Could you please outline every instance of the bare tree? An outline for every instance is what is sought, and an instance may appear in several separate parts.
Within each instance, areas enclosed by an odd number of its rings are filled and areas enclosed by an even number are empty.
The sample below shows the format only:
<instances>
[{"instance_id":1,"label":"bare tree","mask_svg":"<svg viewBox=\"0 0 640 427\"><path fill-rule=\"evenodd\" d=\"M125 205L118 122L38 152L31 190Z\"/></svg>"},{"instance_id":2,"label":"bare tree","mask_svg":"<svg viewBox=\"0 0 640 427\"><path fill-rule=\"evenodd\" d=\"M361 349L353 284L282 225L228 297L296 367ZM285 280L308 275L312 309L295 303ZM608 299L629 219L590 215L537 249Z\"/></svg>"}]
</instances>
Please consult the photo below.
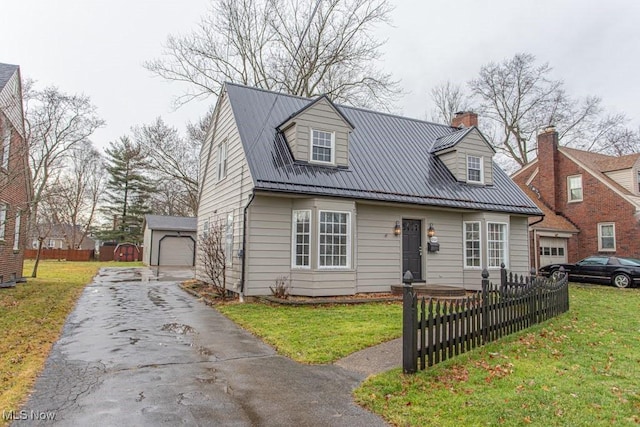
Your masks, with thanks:
<instances>
[{"instance_id":1,"label":"bare tree","mask_svg":"<svg viewBox=\"0 0 640 427\"><path fill-rule=\"evenodd\" d=\"M104 121L98 117L96 108L86 95L69 95L62 92L57 87L48 87L41 91L33 90L33 81L28 80L23 86L23 96L25 107L25 119L26 137L29 148L29 159L32 181L32 205L28 230L28 235L38 234L39 249L47 231L51 227L40 227L45 221L39 220L39 206L49 187L50 183L58 177L70 155L71 150L88 139L96 129L104 125ZM36 277L39 263L35 263L31 277Z\"/></svg>"},{"instance_id":2,"label":"bare tree","mask_svg":"<svg viewBox=\"0 0 640 427\"><path fill-rule=\"evenodd\" d=\"M175 128L167 126L159 116L153 123L134 128L135 139L140 145L147 158L147 171L159 184L158 191L153 195L157 199L155 205L166 205L154 211L175 215L192 216L197 215L198 197L198 184L199 156L201 144L197 130L198 125L192 125L194 138L182 138Z\"/></svg>"},{"instance_id":3,"label":"bare tree","mask_svg":"<svg viewBox=\"0 0 640 427\"><path fill-rule=\"evenodd\" d=\"M145 68L166 79L191 83L189 90L176 101L181 105L193 99L219 95L223 82L228 81L309 97L327 93L335 101L356 106L388 108L400 93L398 82L376 68L382 43L374 38L372 29L382 24L388 24L392 8L386 0L213 0L211 9L192 33L186 36L170 36L166 42L163 58L145 62Z\"/></svg>"},{"instance_id":4,"label":"bare tree","mask_svg":"<svg viewBox=\"0 0 640 427\"><path fill-rule=\"evenodd\" d=\"M472 111L476 109L472 107L471 101L461 86L448 81L436 85L430 92L432 103L435 105L431 112L430 120L441 123L450 124L455 116L455 113L463 111Z\"/></svg>"},{"instance_id":5,"label":"bare tree","mask_svg":"<svg viewBox=\"0 0 640 427\"><path fill-rule=\"evenodd\" d=\"M479 112L490 121L483 124L483 129L492 139L497 150L521 165L528 163L537 147L536 134L540 129L553 124L558 129L561 143L583 149L602 151L606 142L606 135L612 134L623 128L627 118L622 114L605 116L600 98L591 96L581 100L574 99L567 95L562 80L555 80L550 77L551 68L548 64L536 65L534 55L523 53L501 63L492 62L482 67L478 77L468 83L473 95L479 104Z\"/></svg>"},{"instance_id":6,"label":"bare tree","mask_svg":"<svg viewBox=\"0 0 640 427\"><path fill-rule=\"evenodd\" d=\"M42 201L42 205L46 205L51 220L63 233L68 248L78 248L89 232L93 225L98 204L105 189L105 171L102 156L92 145L88 140L70 149L70 162L65 170L61 172L51 184Z\"/></svg>"},{"instance_id":7,"label":"bare tree","mask_svg":"<svg viewBox=\"0 0 640 427\"><path fill-rule=\"evenodd\" d=\"M64 165L70 154L70 150L90 137L96 129L104 125L104 121L98 117L96 108L86 95L69 95L62 92L57 87L48 87L41 91L32 91L28 85L29 91L25 93L25 122L30 155L30 160L33 183L33 203L37 206L50 180Z\"/></svg>"},{"instance_id":8,"label":"bare tree","mask_svg":"<svg viewBox=\"0 0 640 427\"><path fill-rule=\"evenodd\" d=\"M198 257L203 270L203 273L206 280L216 291L222 298L226 297L226 267L225 240L225 225L219 217L209 222L209 227L200 235L198 245Z\"/></svg>"}]
</instances>

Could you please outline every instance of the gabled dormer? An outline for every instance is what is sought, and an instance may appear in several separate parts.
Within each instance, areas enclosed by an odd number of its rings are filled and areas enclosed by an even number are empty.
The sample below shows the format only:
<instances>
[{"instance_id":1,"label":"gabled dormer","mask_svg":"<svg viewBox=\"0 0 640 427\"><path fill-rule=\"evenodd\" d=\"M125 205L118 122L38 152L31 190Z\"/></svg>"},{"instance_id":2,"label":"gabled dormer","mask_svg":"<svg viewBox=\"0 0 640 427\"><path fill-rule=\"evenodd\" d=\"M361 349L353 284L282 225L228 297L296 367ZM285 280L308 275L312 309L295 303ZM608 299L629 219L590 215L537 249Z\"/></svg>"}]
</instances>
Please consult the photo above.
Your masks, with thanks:
<instances>
[{"instance_id":1,"label":"gabled dormer","mask_svg":"<svg viewBox=\"0 0 640 427\"><path fill-rule=\"evenodd\" d=\"M434 144L431 151L434 155L438 156L445 165L459 182L464 182L474 185L493 185L493 157L495 154L495 150L478 129L476 126L460 129L448 135L438 138Z\"/></svg>"},{"instance_id":2,"label":"gabled dormer","mask_svg":"<svg viewBox=\"0 0 640 427\"><path fill-rule=\"evenodd\" d=\"M354 127L336 106L324 95L317 98L306 106L292 115L277 128L283 133L293 155L295 161L327 166L348 167L349 135Z\"/></svg>"}]
</instances>

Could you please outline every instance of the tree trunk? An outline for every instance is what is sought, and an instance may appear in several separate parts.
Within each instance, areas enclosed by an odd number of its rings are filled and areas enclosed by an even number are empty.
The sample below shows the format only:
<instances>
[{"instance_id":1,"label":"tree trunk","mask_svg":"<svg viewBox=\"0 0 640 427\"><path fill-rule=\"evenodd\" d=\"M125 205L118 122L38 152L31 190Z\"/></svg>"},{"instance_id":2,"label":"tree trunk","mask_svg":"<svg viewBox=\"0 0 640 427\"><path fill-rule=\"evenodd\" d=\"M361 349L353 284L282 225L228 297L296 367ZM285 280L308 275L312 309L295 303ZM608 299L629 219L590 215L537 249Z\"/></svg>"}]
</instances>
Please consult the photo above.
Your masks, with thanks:
<instances>
[{"instance_id":1,"label":"tree trunk","mask_svg":"<svg viewBox=\"0 0 640 427\"><path fill-rule=\"evenodd\" d=\"M40 237L38 239L38 248L34 265L31 277L34 278L38 277L37 276L37 271L40 259L43 242L44 238Z\"/></svg>"}]
</instances>

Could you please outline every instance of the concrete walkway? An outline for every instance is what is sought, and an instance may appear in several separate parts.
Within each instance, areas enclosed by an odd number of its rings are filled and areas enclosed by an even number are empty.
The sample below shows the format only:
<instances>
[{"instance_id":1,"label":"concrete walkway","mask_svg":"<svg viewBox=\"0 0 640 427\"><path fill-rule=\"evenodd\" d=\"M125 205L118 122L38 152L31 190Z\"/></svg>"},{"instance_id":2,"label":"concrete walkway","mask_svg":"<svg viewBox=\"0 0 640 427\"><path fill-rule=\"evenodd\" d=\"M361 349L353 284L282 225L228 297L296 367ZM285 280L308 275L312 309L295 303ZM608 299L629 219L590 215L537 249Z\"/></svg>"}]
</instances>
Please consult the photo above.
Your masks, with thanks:
<instances>
[{"instance_id":1,"label":"concrete walkway","mask_svg":"<svg viewBox=\"0 0 640 427\"><path fill-rule=\"evenodd\" d=\"M362 374L368 376L384 372L402 366L402 338L398 338L351 354L348 356L335 362L336 365L351 371L357 372Z\"/></svg>"},{"instance_id":2,"label":"concrete walkway","mask_svg":"<svg viewBox=\"0 0 640 427\"><path fill-rule=\"evenodd\" d=\"M384 420L352 403L351 392L369 373L361 369L348 370L341 366L367 366L367 360L352 363L341 361L336 365L314 366L302 365L275 353L273 349L179 288L178 281L187 278L178 271L162 274L145 269L112 269L102 270L84 291L74 311L67 320L61 338L55 345L23 411L26 419L15 421L14 425L99 426L173 426L177 425L228 426L385 426Z\"/></svg>"}]
</instances>

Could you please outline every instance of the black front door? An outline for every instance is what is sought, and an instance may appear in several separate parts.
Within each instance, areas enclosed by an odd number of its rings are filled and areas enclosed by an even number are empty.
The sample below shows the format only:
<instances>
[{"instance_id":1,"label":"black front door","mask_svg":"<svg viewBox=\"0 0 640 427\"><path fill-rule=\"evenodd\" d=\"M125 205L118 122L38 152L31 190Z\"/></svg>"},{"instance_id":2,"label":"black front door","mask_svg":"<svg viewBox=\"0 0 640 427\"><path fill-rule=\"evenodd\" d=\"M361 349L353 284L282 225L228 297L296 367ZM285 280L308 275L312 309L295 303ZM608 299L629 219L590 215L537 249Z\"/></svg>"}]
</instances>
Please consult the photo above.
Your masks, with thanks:
<instances>
[{"instance_id":1,"label":"black front door","mask_svg":"<svg viewBox=\"0 0 640 427\"><path fill-rule=\"evenodd\" d=\"M407 270L411 271L414 280L422 281L422 242L421 221L404 219L403 222L402 241L403 261L403 275Z\"/></svg>"}]
</instances>

